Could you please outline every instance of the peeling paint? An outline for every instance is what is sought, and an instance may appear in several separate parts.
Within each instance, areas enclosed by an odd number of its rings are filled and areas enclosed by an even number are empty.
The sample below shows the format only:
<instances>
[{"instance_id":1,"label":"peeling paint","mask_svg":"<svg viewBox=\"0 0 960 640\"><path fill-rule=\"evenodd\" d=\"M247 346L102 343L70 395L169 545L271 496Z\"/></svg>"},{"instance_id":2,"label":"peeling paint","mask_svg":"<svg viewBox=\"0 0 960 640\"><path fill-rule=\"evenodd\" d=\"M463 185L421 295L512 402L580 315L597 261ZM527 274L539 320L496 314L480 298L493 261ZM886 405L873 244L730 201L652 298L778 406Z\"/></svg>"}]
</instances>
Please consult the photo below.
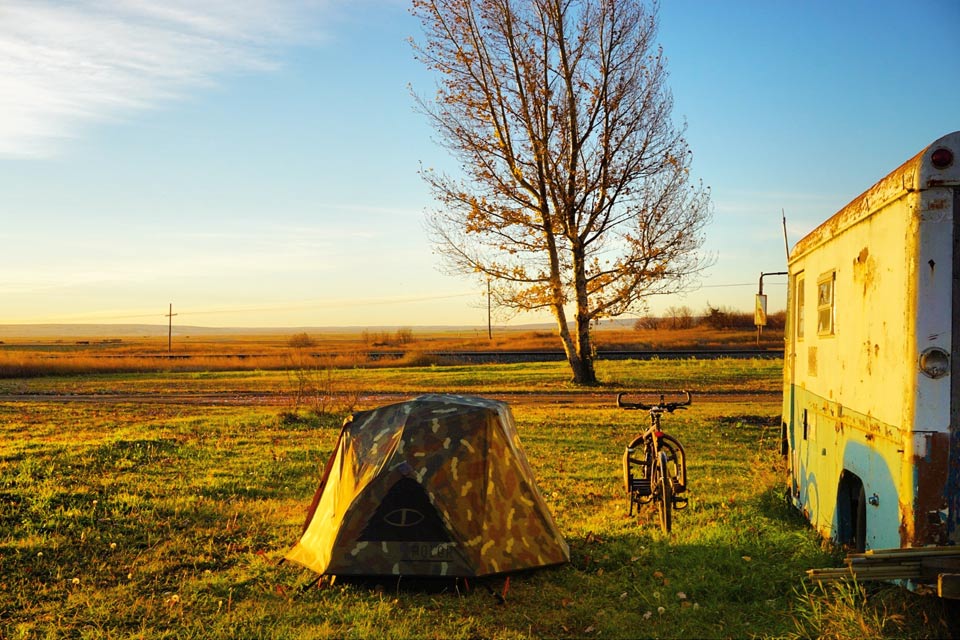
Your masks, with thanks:
<instances>
[{"instance_id":1,"label":"peeling paint","mask_svg":"<svg viewBox=\"0 0 960 640\"><path fill-rule=\"evenodd\" d=\"M945 544L947 540L946 521L941 525L932 523L929 517L930 513L948 509L948 502L944 490L947 484L950 444L949 434L942 432L916 432L913 458L917 482L913 513L914 528L912 538L907 540L905 546L918 546L928 544Z\"/></svg>"},{"instance_id":2,"label":"peeling paint","mask_svg":"<svg viewBox=\"0 0 960 640\"><path fill-rule=\"evenodd\" d=\"M953 253L960 244L960 230L953 224L960 213L960 162L937 170L929 159L934 149L948 147L960 158L960 131L943 137L887 175L797 243L790 254L788 317L803 326L789 326L785 353L783 419L787 432L792 502L822 534L852 544L857 529L850 523L865 522L866 532L857 542L868 549L960 544L960 284L960 256ZM948 353L951 371L935 378L921 372L921 354L933 348ZM835 273L832 297L818 299L816 288L803 283L827 273ZM832 331L823 330L824 319L833 316ZM865 505L866 519L855 510Z\"/></svg>"}]
</instances>

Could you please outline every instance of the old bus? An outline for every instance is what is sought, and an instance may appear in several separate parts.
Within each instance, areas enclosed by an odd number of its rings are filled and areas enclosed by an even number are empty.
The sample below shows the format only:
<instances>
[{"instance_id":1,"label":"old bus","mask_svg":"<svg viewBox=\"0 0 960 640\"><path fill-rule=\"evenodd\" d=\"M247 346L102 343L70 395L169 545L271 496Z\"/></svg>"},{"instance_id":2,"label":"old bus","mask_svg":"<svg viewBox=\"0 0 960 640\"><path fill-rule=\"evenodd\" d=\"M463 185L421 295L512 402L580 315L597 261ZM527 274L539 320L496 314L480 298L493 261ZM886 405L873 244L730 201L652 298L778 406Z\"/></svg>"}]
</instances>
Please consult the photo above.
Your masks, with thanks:
<instances>
[{"instance_id":1,"label":"old bus","mask_svg":"<svg viewBox=\"0 0 960 640\"><path fill-rule=\"evenodd\" d=\"M788 322L785 347L783 415L784 451L788 456L790 500L821 533L856 551L950 545L960 542L960 290L960 225L953 224L960 209L960 130L940 138L870 188L796 244L788 259Z\"/></svg>"}]
</instances>

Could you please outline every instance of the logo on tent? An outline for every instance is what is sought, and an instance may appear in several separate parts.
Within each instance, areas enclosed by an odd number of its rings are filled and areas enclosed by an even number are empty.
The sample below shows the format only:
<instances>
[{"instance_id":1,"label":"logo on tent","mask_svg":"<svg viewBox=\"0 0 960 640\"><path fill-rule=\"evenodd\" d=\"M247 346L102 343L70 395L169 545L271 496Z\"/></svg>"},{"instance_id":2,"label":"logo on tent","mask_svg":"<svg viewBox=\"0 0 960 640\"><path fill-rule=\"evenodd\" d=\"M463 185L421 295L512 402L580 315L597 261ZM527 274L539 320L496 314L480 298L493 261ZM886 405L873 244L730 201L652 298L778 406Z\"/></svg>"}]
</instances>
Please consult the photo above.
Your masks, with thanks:
<instances>
[{"instance_id":1,"label":"logo on tent","mask_svg":"<svg viewBox=\"0 0 960 640\"><path fill-rule=\"evenodd\" d=\"M384 520L393 527L406 527L415 526L423 521L425 517L422 513L414 509L408 508L400 508L389 513L384 516Z\"/></svg>"},{"instance_id":2,"label":"logo on tent","mask_svg":"<svg viewBox=\"0 0 960 640\"><path fill-rule=\"evenodd\" d=\"M368 521L359 538L362 541L440 542L450 542L451 538L446 526L421 485L411 478L402 478L392 486Z\"/></svg>"}]
</instances>

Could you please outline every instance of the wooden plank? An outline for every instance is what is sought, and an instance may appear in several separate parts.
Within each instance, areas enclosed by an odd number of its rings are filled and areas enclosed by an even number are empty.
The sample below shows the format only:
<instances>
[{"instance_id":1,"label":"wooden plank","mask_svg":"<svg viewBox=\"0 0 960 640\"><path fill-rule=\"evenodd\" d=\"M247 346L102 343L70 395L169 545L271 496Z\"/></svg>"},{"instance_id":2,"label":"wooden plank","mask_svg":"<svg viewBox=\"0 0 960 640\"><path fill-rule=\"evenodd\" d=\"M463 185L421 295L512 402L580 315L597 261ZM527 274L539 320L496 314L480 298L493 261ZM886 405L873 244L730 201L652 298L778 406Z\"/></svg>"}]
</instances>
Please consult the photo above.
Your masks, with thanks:
<instances>
[{"instance_id":1,"label":"wooden plank","mask_svg":"<svg viewBox=\"0 0 960 640\"><path fill-rule=\"evenodd\" d=\"M837 568L811 569L807 571L808 577L820 581L842 580L852 578L863 581L868 580L902 580L907 579L932 581L942 575L960 575L960 546L932 546L915 548L871 550L864 553L849 553L844 560L845 567ZM946 577L944 589L951 594L955 588L960 592L960 576L955 585L953 578Z\"/></svg>"},{"instance_id":2,"label":"wooden plank","mask_svg":"<svg viewBox=\"0 0 960 640\"><path fill-rule=\"evenodd\" d=\"M956 557L934 557L921 559L921 565L924 569L933 568L945 573L960 573L960 554Z\"/></svg>"},{"instance_id":3,"label":"wooden plank","mask_svg":"<svg viewBox=\"0 0 960 640\"><path fill-rule=\"evenodd\" d=\"M937 582L938 596L942 598L960 599L960 574L956 573L943 573L938 576Z\"/></svg>"},{"instance_id":4,"label":"wooden plank","mask_svg":"<svg viewBox=\"0 0 960 640\"><path fill-rule=\"evenodd\" d=\"M889 549L869 550L863 553L851 553L846 557L885 558L891 558L904 557L913 558L927 556L948 555L956 555L960 556L960 546L931 546L929 547L918 547L899 549Z\"/></svg>"}]
</instances>

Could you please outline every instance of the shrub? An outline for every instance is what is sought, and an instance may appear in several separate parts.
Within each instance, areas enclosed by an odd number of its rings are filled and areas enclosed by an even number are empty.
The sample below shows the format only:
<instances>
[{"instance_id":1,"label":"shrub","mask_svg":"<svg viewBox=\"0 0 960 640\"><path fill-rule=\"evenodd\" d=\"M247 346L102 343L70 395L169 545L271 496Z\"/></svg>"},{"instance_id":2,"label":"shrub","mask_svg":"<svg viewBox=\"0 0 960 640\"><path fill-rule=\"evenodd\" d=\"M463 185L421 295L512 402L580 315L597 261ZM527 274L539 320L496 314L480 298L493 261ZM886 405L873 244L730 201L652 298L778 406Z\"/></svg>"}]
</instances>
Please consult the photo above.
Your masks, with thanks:
<instances>
[{"instance_id":1,"label":"shrub","mask_svg":"<svg viewBox=\"0 0 960 640\"><path fill-rule=\"evenodd\" d=\"M647 316L642 316L636 320L633 327L635 331L652 330L656 330L662 328L663 322L661 318L649 315Z\"/></svg>"},{"instance_id":2,"label":"shrub","mask_svg":"<svg viewBox=\"0 0 960 640\"><path fill-rule=\"evenodd\" d=\"M312 347L316 345L316 343L306 332L292 335L288 341L288 346L296 349L300 349Z\"/></svg>"},{"instance_id":3,"label":"shrub","mask_svg":"<svg viewBox=\"0 0 960 640\"><path fill-rule=\"evenodd\" d=\"M700 322L714 329L748 329L754 326L754 318L752 314L744 312L738 312L726 307L714 307L708 303L706 311Z\"/></svg>"},{"instance_id":4,"label":"shrub","mask_svg":"<svg viewBox=\"0 0 960 640\"><path fill-rule=\"evenodd\" d=\"M777 312L768 314L767 317L767 324L765 328L781 330L785 328L786 320L786 312L782 310Z\"/></svg>"}]
</instances>

